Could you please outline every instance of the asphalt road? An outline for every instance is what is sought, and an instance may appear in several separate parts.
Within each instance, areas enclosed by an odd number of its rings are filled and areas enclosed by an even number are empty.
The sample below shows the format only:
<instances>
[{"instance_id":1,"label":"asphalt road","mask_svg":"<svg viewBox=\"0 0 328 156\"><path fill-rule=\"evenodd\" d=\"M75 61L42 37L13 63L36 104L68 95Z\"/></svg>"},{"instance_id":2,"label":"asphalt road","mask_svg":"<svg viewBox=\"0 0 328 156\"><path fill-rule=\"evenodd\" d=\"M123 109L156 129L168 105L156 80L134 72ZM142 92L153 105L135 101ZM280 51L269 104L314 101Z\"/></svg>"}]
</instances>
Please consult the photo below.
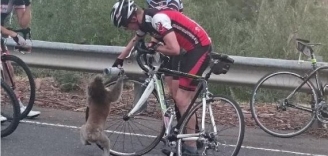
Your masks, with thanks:
<instances>
[{"instance_id":1,"label":"asphalt road","mask_svg":"<svg viewBox=\"0 0 328 156\"><path fill-rule=\"evenodd\" d=\"M81 144L79 137L79 127L83 124L84 118L83 113L46 109L42 109L42 114L37 119L29 120L23 120L15 132L9 136L1 139L1 156L89 156L100 155L103 153L95 145L91 146L85 146ZM239 153L240 156L308 156L312 155L321 156L328 155L328 139L321 139L306 135L305 134L292 138L285 139L273 137L258 129L246 128L246 132L242 148ZM146 155L164 155L159 152L160 146L155 149Z\"/></svg>"}]
</instances>

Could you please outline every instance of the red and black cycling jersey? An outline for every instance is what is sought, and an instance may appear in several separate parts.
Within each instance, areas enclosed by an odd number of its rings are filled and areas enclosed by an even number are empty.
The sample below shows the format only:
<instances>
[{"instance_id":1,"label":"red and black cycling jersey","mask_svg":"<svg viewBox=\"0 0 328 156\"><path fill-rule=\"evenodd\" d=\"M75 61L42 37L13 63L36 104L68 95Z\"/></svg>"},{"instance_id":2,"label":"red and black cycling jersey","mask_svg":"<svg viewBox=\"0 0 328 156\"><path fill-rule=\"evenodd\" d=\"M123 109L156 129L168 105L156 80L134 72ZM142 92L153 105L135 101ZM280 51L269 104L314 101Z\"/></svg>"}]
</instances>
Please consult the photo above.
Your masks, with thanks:
<instances>
[{"instance_id":1,"label":"red and black cycling jersey","mask_svg":"<svg viewBox=\"0 0 328 156\"><path fill-rule=\"evenodd\" d=\"M140 24L140 28L137 32L137 35L141 37L146 35L148 32L150 35L158 40L163 41L163 37L170 32L174 31L178 42L181 48L185 49L187 51L191 50L198 46L206 46L211 44L211 40L206 32L201 26L191 19L183 14L177 11L170 9L167 7L162 7L158 8L144 9L144 17L142 23Z\"/></svg>"},{"instance_id":2,"label":"red and black cycling jersey","mask_svg":"<svg viewBox=\"0 0 328 156\"><path fill-rule=\"evenodd\" d=\"M1 13L1 24L3 27L4 23L4 22L6 18L13 10L14 9L22 8L23 9L25 8L25 4L24 0L1 0L1 9L0 7Z\"/></svg>"}]
</instances>

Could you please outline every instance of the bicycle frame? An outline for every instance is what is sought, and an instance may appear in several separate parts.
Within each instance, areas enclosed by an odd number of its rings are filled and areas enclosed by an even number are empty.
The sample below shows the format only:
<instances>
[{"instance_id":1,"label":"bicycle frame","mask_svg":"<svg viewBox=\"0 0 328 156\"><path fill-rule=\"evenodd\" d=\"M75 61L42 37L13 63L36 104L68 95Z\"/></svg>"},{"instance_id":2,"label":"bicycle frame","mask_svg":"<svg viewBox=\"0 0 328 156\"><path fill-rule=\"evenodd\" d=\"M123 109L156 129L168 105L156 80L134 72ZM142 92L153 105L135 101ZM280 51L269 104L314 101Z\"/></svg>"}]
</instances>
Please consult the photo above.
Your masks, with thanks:
<instances>
[{"instance_id":1,"label":"bicycle frame","mask_svg":"<svg viewBox=\"0 0 328 156\"><path fill-rule=\"evenodd\" d=\"M1 75L4 79L5 78L4 75L3 71L4 72L6 72L9 78L11 84L11 88L14 90L16 89L14 80L13 79L13 73L10 73L9 66L7 63L8 62L3 62L1 59L1 63L2 62L4 66L2 71L1 70ZM17 33L21 33L23 34L23 38L26 39L27 39L27 36L31 41L30 37L31 38L30 28L21 29L15 30L11 28L6 28L9 30L13 31ZM1 38L1 44L5 44L0 46L4 46L5 49L1 49L4 51L1 51L1 56L6 55L11 55L7 52L9 51L6 45L5 40L4 42ZM20 53L25 54L25 52L20 50L20 48L17 48ZM15 48L16 50L16 47Z\"/></svg>"},{"instance_id":2,"label":"bicycle frame","mask_svg":"<svg viewBox=\"0 0 328 156\"><path fill-rule=\"evenodd\" d=\"M319 72L321 70L323 70L328 69L328 66L324 66L320 67L317 66L317 62L316 60L313 52L311 52L311 58L312 66L313 70L307 75L302 83L286 98L288 99L298 91L305 83L310 82L309 80L314 76L314 77L316 81L316 86L312 86L315 87L316 91L318 94L318 99L319 101L323 100L323 98L325 94L325 87L327 86L322 85L322 83L320 79Z\"/></svg>"},{"instance_id":3,"label":"bicycle frame","mask_svg":"<svg viewBox=\"0 0 328 156\"><path fill-rule=\"evenodd\" d=\"M328 69L328 66L324 66L318 67L314 52L310 46L313 45L317 45L315 44L309 44L308 47L309 48L311 61L312 67L313 70L308 74L305 76L303 81L297 88L293 90L291 94L288 95L286 99L288 100L289 99L299 90L303 87L303 85L309 82L317 94L318 95L317 98L318 103L315 104L315 106L319 103L324 100L325 90L325 88L328 88L328 84L324 85L323 86L321 79L320 81L319 71L322 70ZM312 112L313 110L298 107L293 105L293 107L294 107L307 111ZM314 86L310 80L310 79L314 77L315 79L316 86ZM304 53L300 52L299 61L300 62L301 55Z\"/></svg>"},{"instance_id":4,"label":"bicycle frame","mask_svg":"<svg viewBox=\"0 0 328 156\"><path fill-rule=\"evenodd\" d=\"M160 66L154 66L154 69L149 68L150 74L149 78L147 78L145 82L148 84L140 98L134 107L127 115L128 118L134 115L140 109L154 89L156 90L159 100L162 113L162 117L164 122L165 127L165 131L164 136L170 140L170 141L174 141L178 139L187 140L199 140L201 135L204 135L205 127L205 113L207 105L206 104L207 100L209 100L209 96L210 92L208 91L206 79L200 76L194 75L189 74L173 70L165 69L167 68L160 69ZM156 72L158 71L166 73L169 72L173 74L187 77L200 80L203 82L199 84L198 89L195 95L186 111L178 122L174 130L174 134L170 134L174 115L173 113L167 113L172 110L168 106L165 100L164 88L163 83L163 75ZM203 106L202 119L200 133L188 134L177 134L183 121L187 115L190 111L197 98L201 94L202 96L202 108ZM215 135L217 132L216 126L215 124L212 109L210 106L208 107L210 115L213 128ZM205 76L209 78L211 71Z\"/></svg>"}]
</instances>

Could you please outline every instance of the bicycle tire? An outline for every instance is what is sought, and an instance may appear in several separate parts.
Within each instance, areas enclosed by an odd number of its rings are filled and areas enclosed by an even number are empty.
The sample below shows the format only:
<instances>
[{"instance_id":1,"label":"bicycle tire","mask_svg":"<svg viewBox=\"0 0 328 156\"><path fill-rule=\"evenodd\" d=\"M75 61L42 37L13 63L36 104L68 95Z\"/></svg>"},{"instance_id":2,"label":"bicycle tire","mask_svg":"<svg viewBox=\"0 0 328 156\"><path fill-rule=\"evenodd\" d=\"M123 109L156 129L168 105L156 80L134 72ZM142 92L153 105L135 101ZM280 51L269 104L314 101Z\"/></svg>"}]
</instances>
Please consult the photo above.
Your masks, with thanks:
<instances>
[{"instance_id":1,"label":"bicycle tire","mask_svg":"<svg viewBox=\"0 0 328 156\"><path fill-rule=\"evenodd\" d=\"M1 138L5 137L13 133L17 128L19 124L20 120L20 109L18 101L15 94L8 84L6 84L1 78L1 86L7 94L8 95L13 106L13 118L9 120L11 120L11 121L10 125L5 129L1 130Z\"/></svg>"},{"instance_id":2,"label":"bicycle tire","mask_svg":"<svg viewBox=\"0 0 328 156\"><path fill-rule=\"evenodd\" d=\"M149 152L157 146L161 140L165 132L164 123L163 121L161 131L156 137L148 146L142 149L132 153L125 153L124 151L120 152L121 151L116 151L112 149L110 151L111 154L117 156L128 156L143 155ZM116 82L117 81L113 81L109 80L104 82L105 86L108 87L115 84ZM141 82L132 79L128 79L123 81L130 82L137 83L141 85ZM152 94L157 98L157 102L158 101L158 97L156 92L154 90ZM86 112L86 121L89 115L89 109L87 109ZM102 148L102 147L98 145L97 145L101 150Z\"/></svg>"},{"instance_id":3,"label":"bicycle tire","mask_svg":"<svg viewBox=\"0 0 328 156\"><path fill-rule=\"evenodd\" d=\"M240 125L238 136L238 140L235 147L236 147L233 151L231 155L232 156L237 156L241 148L243 142L245 131L245 125L244 116L240 107L236 101L232 99L232 97L224 95L214 95L213 98L214 101L211 102L207 101L207 105L210 103L220 100L222 100L233 106L234 110L235 109L238 116L239 122L239 127ZM179 131L179 134L183 134L184 130L184 128L188 122L191 116L196 113L196 111L200 108L202 108L202 102L198 102L191 110L183 121L181 125L181 127ZM177 154L178 156L182 156L182 141L180 138L177 143L177 149L178 147Z\"/></svg>"},{"instance_id":4,"label":"bicycle tire","mask_svg":"<svg viewBox=\"0 0 328 156\"><path fill-rule=\"evenodd\" d=\"M29 68L28 66L23 60L16 56L12 55L2 55L1 60L2 58L2 62L10 61L15 62L18 66L22 67L22 68L26 74L27 75L30 87L30 94L29 101L24 111L21 113L20 118L21 119L23 119L27 117L28 113L32 110L35 100L36 89L35 88L35 82L32 73Z\"/></svg>"},{"instance_id":5,"label":"bicycle tire","mask_svg":"<svg viewBox=\"0 0 328 156\"><path fill-rule=\"evenodd\" d=\"M255 100L258 93L257 93L262 84L268 80L268 79L278 75L288 75L294 77L298 79L302 82L304 81L304 78L298 74L286 71L282 71L280 72L276 72L270 73L264 76L259 80L255 86L253 91L251 100L250 105L251 113L256 123L262 130L271 135L276 137L287 138L293 137L298 135L302 133L308 129L313 123L315 120L315 115L316 114L312 113L312 117L308 124L304 127L297 131L292 133L284 134L275 132L272 130L271 130L263 124L261 122L255 110L255 104L256 100ZM315 104L317 104L317 93L313 85L309 80L306 84L310 87L312 92L313 98L314 101L315 99ZM274 117L270 117L271 120Z\"/></svg>"}]
</instances>

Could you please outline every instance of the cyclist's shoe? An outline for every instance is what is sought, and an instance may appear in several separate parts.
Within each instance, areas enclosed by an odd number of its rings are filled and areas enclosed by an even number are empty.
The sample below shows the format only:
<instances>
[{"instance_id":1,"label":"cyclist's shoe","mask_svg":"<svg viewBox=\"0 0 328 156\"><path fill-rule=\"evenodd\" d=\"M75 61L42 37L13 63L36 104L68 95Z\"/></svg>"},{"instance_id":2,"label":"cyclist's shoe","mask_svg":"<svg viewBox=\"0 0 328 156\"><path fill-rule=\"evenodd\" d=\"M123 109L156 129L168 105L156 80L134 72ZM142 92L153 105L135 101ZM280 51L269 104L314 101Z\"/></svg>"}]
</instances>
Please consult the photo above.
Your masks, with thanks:
<instances>
[{"instance_id":1,"label":"cyclist's shoe","mask_svg":"<svg viewBox=\"0 0 328 156\"><path fill-rule=\"evenodd\" d=\"M198 156L199 155L198 151L196 147L192 147L185 144L183 144L182 149L182 156Z\"/></svg>"},{"instance_id":2,"label":"cyclist's shoe","mask_svg":"<svg viewBox=\"0 0 328 156\"><path fill-rule=\"evenodd\" d=\"M7 121L7 118L1 115L0 116L1 123L5 123L3 122Z\"/></svg>"},{"instance_id":3,"label":"cyclist's shoe","mask_svg":"<svg viewBox=\"0 0 328 156\"><path fill-rule=\"evenodd\" d=\"M36 117L40 115L42 113L39 111L35 111L31 110L28 114L26 118L27 118L31 119ZM21 106L20 110L22 114L22 112L27 108L25 106Z\"/></svg>"}]
</instances>

